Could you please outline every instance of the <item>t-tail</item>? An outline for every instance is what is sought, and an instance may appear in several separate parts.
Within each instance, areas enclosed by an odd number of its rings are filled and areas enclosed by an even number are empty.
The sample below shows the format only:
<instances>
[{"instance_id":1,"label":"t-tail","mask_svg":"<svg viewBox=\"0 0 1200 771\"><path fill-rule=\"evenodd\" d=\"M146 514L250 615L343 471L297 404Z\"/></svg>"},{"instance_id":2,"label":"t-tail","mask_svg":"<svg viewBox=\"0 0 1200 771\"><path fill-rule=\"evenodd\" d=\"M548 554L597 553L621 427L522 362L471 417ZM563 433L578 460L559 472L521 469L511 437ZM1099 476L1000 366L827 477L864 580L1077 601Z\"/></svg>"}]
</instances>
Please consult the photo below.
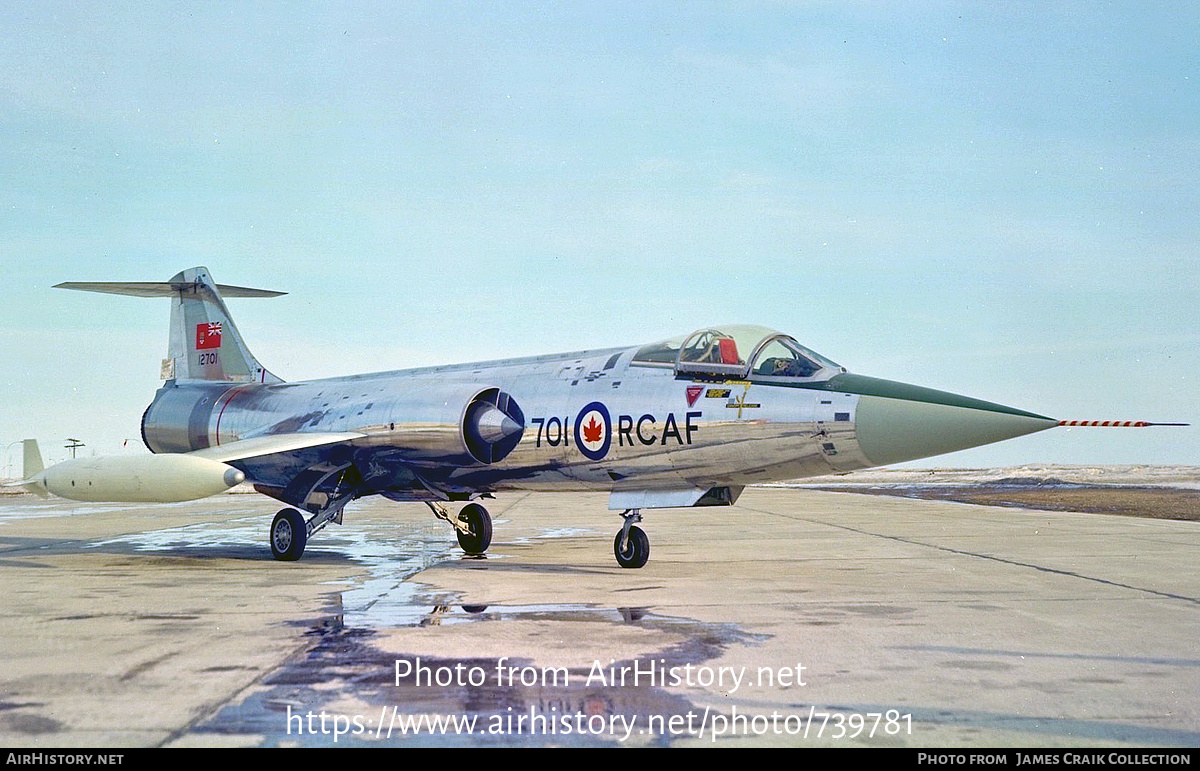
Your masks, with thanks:
<instances>
[{"instance_id":1,"label":"t-tail","mask_svg":"<svg viewBox=\"0 0 1200 771\"><path fill-rule=\"evenodd\" d=\"M162 380L180 382L249 382L278 383L283 381L263 367L246 346L229 313L223 298L236 297L275 297L285 293L280 292L216 284L205 266L182 271L166 282L69 282L58 284L56 288L145 297L172 297L171 325L168 356L162 363Z\"/></svg>"}]
</instances>

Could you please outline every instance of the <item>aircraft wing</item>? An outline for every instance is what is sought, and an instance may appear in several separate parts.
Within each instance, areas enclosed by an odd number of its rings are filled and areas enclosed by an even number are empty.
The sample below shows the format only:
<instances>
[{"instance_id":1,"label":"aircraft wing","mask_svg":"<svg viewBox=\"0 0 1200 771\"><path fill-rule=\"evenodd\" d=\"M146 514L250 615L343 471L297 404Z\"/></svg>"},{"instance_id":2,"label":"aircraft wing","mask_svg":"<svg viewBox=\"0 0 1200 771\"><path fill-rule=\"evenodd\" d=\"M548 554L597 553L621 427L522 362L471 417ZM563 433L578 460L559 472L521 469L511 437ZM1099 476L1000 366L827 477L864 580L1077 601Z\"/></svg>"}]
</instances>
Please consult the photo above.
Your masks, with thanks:
<instances>
[{"instance_id":1,"label":"aircraft wing","mask_svg":"<svg viewBox=\"0 0 1200 771\"><path fill-rule=\"evenodd\" d=\"M343 503L358 495L361 479L350 464L348 452L343 458L337 447L369 435L359 432L327 432L275 434L249 438L190 452L187 456L228 464L238 464L245 472L246 479L254 484L256 490L294 506L307 507L315 495L325 501L338 501L338 513Z\"/></svg>"},{"instance_id":2,"label":"aircraft wing","mask_svg":"<svg viewBox=\"0 0 1200 771\"><path fill-rule=\"evenodd\" d=\"M366 435L356 432L296 433L255 437L187 453L164 453L143 455L87 457L67 460L44 469L35 441L28 440L23 479L3 486L21 488L44 497L47 493L74 500L105 502L174 502L194 500L222 492L248 479L250 475L228 463L256 459L314 450L319 456L333 454L316 449L348 442ZM285 479L287 486L278 488L279 492L302 502L315 488L346 468L346 464L330 464L327 458L317 461L296 458L281 461L289 472ZM267 461L268 467L282 463L277 457ZM338 490L337 478L332 489Z\"/></svg>"},{"instance_id":3,"label":"aircraft wing","mask_svg":"<svg viewBox=\"0 0 1200 771\"><path fill-rule=\"evenodd\" d=\"M187 454L224 463L280 453L290 452L344 442L365 437L366 434L355 432L329 433L297 433L270 435L250 438L193 451Z\"/></svg>"}]
</instances>

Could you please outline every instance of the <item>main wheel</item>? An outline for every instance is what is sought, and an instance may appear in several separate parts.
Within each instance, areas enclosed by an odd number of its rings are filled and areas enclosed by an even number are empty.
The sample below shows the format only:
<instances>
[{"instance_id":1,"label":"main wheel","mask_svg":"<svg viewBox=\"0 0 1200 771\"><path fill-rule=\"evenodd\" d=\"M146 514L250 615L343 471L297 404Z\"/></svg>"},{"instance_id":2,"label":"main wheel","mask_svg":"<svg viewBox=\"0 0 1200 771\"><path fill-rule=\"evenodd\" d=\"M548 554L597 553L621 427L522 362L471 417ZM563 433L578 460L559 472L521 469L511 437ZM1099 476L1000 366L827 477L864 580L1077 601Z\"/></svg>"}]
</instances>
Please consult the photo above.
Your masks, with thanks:
<instances>
[{"instance_id":1,"label":"main wheel","mask_svg":"<svg viewBox=\"0 0 1200 771\"><path fill-rule=\"evenodd\" d=\"M624 549L622 549L622 532L617 533L614 542L614 551L617 562L623 568L641 568L646 564L650 551L650 547L648 538L644 531L635 526L631 526L628 531L628 539Z\"/></svg>"},{"instance_id":2,"label":"main wheel","mask_svg":"<svg viewBox=\"0 0 1200 771\"><path fill-rule=\"evenodd\" d=\"M306 521L302 513L295 509L287 508L279 511L273 521L270 533L270 540L272 553L275 559L285 561L295 561L301 557L305 549L307 537Z\"/></svg>"},{"instance_id":3,"label":"main wheel","mask_svg":"<svg viewBox=\"0 0 1200 771\"><path fill-rule=\"evenodd\" d=\"M468 524L469 532L464 532L456 529L457 538L463 551L470 555L484 554L490 545L492 537L492 524L490 516L486 509L478 504L471 503L464 507L459 514L459 519Z\"/></svg>"}]
</instances>

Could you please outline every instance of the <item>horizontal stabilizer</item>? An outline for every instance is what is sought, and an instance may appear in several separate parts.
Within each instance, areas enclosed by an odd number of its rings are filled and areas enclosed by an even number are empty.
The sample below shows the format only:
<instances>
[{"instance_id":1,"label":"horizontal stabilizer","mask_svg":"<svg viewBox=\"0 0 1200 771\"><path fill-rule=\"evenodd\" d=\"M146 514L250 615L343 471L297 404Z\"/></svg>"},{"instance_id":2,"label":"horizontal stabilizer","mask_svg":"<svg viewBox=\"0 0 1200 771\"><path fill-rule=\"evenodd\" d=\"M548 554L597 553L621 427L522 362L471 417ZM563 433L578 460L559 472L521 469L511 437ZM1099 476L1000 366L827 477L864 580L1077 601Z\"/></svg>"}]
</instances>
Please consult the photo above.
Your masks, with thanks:
<instances>
[{"instance_id":1,"label":"horizontal stabilizer","mask_svg":"<svg viewBox=\"0 0 1200 771\"><path fill-rule=\"evenodd\" d=\"M166 298L171 300L171 317L168 353L160 369L160 378L171 383L204 382L250 382L275 384L283 381L265 369L246 346L225 304L225 297L266 298L282 296L283 292L219 284L214 283L207 268L199 266L179 272L166 282L67 282L56 284L55 288L148 298Z\"/></svg>"},{"instance_id":2,"label":"horizontal stabilizer","mask_svg":"<svg viewBox=\"0 0 1200 771\"><path fill-rule=\"evenodd\" d=\"M192 291L195 287L194 282L64 282L54 286L54 288L143 297L175 297L182 291ZM240 287L230 285L216 284L216 288L223 297L254 298L267 298L281 296L287 293L277 291Z\"/></svg>"}]
</instances>

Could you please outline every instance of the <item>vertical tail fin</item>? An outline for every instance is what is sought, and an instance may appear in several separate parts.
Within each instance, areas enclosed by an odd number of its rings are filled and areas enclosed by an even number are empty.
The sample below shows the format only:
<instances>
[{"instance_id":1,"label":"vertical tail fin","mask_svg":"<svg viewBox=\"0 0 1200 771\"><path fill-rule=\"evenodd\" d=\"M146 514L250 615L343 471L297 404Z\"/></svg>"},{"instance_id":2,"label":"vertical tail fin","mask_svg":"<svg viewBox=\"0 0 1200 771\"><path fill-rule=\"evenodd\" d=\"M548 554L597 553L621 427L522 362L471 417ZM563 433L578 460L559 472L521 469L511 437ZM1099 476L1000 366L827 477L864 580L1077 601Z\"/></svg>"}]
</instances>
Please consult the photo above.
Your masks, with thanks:
<instances>
[{"instance_id":1,"label":"vertical tail fin","mask_svg":"<svg viewBox=\"0 0 1200 771\"><path fill-rule=\"evenodd\" d=\"M258 362L244 342L234 323L222 298L222 292L229 297L253 297L276 296L281 293L235 287L220 287L213 282L207 268L199 267L180 272L170 280L174 296L172 305L171 332L168 359L164 364L165 375L175 375L164 379L187 380L257 382L282 382Z\"/></svg>"},{"instance_id":2,"label":"vertical tail fin","mask_svg":"<svg viewBox=\"0 0 1200 771\"><path fill-rule=\"evenodd\" d=\"M36 439L25 439L23 442L23 480L29 480L44 470L44 465Z\"/></svg>"},{"instance_id":3,"label":"vertical tail fin","mask_svg":"<svg viewBox=\"0 0 1200 771\"><path fill-rule=\"evenodd\" d=\"M246 346L227 309L223 297L275 297L285 293L215 284L206 267L194 267L180 272L167 282L66 282L55 286L59 288L147 297L172 297L171 326L168 355L162 365L162 379L170 381L196 381L277 383L282 381L263 367Z\"/></svg>"},{"instance_id":4,"label":"vertical tail fin","mask_svg":"<svg viewBox=\"0 0 1200 771\"><path fill-rule=\"evenodd\" d=\"M17 481L5 483L4 488L19 488L45 498L50 496L44 487L42 474L45 470L36 439L23 439L24 453L22 475L22 479Z\"/></svg>"}]
</instances>

